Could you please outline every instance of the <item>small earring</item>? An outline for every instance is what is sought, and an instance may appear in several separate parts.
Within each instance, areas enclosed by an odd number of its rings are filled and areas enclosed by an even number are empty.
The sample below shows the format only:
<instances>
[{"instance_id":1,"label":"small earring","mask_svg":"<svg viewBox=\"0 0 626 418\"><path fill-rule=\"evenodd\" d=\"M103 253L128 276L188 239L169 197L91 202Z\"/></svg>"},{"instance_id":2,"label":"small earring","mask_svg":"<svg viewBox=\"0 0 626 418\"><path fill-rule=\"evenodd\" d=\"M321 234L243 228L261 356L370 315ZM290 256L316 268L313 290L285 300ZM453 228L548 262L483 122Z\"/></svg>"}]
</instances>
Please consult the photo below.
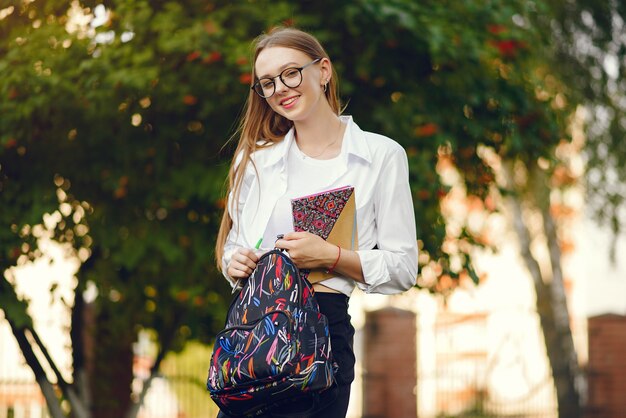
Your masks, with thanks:
<instances>
[{"instance_id":1,"label":"small earring","mask_svg":"<svg viewBox=\"0 0 626 418\"><path fill-rule=\"evenodd\" d=\"M326 94L328 87L328 80L325 81L327 82L323 85L323 89Z\"/></svg>"}]
</instances>

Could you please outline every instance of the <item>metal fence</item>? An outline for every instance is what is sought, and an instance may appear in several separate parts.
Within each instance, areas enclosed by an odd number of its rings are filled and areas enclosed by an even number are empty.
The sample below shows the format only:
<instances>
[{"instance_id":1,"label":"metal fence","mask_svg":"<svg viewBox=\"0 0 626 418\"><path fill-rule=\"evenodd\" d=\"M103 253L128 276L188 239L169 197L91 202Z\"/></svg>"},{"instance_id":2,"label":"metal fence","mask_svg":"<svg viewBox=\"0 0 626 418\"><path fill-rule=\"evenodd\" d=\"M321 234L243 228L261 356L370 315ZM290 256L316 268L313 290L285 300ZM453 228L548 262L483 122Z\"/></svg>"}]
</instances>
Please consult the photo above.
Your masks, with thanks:
<instances>
[{"instance_id":1,"label":"metal fence","mask_svg":"<svg viewBox=\"0 0 626 418\"><path fill-rule=\"evenodd\" d=\"M432 326L418 328L418 340L430 347L428 355L418 347L418 378L416 393L419 417L495 418L499 417L556 418L556 408L553 382L547 365L536 312L500 312L483 315L456 315L440 316ZM183 353L169 355L162 364L160 377L154 380L139 418L208 418L217 416L217 410L206 390L205 383L211 348L199 343L191 343ZM49 418L43 398L33 378L7 380L0 369L0 418ZM15 343L8 338L0 338L0 356L7 352L2 346ZM488 331L494 324L505 329L493 335ZM354 385L353 390L360 391L361 387ZM140 390L140 380L134 390ZM0 328L5 325L0 317Z\"/></svg>"},{"instance_id":2,"label":"metal fence","mask_svg":"<svg viewBox=\"0 0 626 418\"><path fill-rule=\"evenodd\" d=\"M532 311L511 309L494 312L460 314L456 313L439 314L434 323L420 326L418 334L436 347L434 355L429 359L418 359L418 416L440 417L541 418L557 418L556 394L537 313ZM585 324L572 320L574 338L586 335Z\"/></svg>"},{"instance_id":3,"label":"metal fence","mask_svg":"<svg viewBox=\"0 0 626 418\"><path fill-rule=\"evenodd\" d=\"M206 388L206 381L211 351L210 347L195 342L188 344L183 353L169 355L161 365L161 377L153 382L144 407L140 413L140 418L211 418L217 415L218 409L211 399Z\"/></svg>"},{"instance_id":4,"label":"metal fence","mask_svg":"<svg viewBox=\"0 0 626 418\"><path fill-rule=\"evenodd\" d=\"M137 418L203 418L216 417L218 410L207 392L205 384L211 349L198 343L190 343L183 354L171 354L163 361L160 376L153 380L143 406ZM23 363L12 339L1 332L2 327L6 325L0 317L0 418L50 418L43 396L29 369ZM133 386L135 392L141 391L141 379L146 377L139 372ZM150 362L143 363L141 357L134 363L139 364L139 370L150 368ZM6 370L8 357L12 357L10 370Z\"/></svg>"},{"instance_id":5,"label":"metal fence","mask_svg":"<svg viewBox=\"0 0 626 418\"><path fill-rule=\"evenodd\" d=\"M49 418L43 397L36 383L32 380L6 381L0 379L0 418Z\"/></svg>"}]
</instances>

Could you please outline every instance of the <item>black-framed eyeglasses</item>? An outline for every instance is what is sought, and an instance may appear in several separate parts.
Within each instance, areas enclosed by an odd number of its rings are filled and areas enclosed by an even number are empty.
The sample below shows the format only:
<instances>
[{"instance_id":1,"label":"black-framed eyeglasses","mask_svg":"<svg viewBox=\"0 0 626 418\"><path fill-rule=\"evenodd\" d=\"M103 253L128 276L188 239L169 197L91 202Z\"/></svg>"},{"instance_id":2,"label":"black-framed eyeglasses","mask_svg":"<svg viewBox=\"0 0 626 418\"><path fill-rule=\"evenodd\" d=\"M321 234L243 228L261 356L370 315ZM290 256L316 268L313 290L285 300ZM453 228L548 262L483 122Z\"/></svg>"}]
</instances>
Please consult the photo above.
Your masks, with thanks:
<instances>
[{"instance_id":1,"label":"black-framed eyeglasses","mask_svg":"<svg viewBox=\"0 0 626 418\"><path fill-rule=\"evenodd\" d=\"M284 69L278 76L262 78L255 82L251 88L253 90L262 98L269 98L276 92L276 78L279 78L284 85L290 88L296 88L303 82L302 72L304 69L320 61L322 58L318 58L301 67L292 67Z\"/></svg>"}]
</instances>

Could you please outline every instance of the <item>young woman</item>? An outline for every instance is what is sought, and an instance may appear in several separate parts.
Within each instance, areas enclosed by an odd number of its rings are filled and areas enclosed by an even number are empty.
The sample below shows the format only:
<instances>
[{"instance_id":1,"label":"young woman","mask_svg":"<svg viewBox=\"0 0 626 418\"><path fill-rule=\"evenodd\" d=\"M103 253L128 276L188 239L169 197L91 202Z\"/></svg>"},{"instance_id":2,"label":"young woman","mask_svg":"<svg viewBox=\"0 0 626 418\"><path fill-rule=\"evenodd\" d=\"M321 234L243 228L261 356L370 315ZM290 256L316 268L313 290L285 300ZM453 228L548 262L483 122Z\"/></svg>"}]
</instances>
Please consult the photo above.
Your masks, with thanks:
<instances>
[{"instance_id":1,"label":"young woman","mask_svg":"<svg viewBox=\"0 0 626 418\"><path fill-rule=\"evenodd\" d=\"M229 175L229 197L217 241L216 254L220 268L234 287L252 273L261 253L275 247L285 249L299 268L332 270L335 276L314 285L321 312L328 316L333 354L339 366L336 389L324 393L328 396L321 409L309 416L330 418L345 417L350 397L350 385L354 378L353 328L348 313L348 299L355 286L368 293L392 294L405 291L414 285L417 274L417 250L414 212L408 178L407 155L400 145L385 136L362 131L350 117L340 115L336 76L327 53L312 35L293 28L278 28L256 39L253 66L253 85L249 94L246 113L241 123L239 140ZM334 245L309 232L293 232L291 199L339 187L352 185L355 191L359 250L354 251ZM272 416L303 416L285 411L276 411ZM284 234L284 238L276 240L277 234Z\"/></svg>"}]
</instances>

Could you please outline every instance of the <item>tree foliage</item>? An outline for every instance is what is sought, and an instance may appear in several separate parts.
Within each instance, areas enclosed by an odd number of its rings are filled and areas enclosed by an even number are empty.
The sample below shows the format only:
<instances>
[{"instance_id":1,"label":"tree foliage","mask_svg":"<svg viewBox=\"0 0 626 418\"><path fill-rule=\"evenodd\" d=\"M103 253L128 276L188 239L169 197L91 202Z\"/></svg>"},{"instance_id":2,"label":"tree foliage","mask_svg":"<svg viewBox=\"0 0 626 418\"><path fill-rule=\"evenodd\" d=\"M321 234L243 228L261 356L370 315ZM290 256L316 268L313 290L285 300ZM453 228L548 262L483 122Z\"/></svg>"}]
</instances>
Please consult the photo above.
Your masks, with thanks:
<instances>
[{"instance_id":1,"label":"tree foliage","mask_svg":"<svg viewBox=\"0 0 626 418\"><path fill-rule=\"evenodd\" d=\"M100 379L77 391L96 416L119 416L129 405L131 345L139 328L155 329L162 353L179 348L189 338L209 339L221 324L228 298L227 286L214 266L212 251L224 199L224 181L230 158L228 143L250 85L250 40L273 25L295 25L315 34L325 45L340 75L340 90L347 109L362 127L396 138L408 151L421 254L419 264L436 269L438 277L478 279L469 259L473 247L484 244L480 233L465 223L450 225L441 214L441 202L449 191L436 170L443 161L451 162L461 175L466 194L491 211L498 210L493 201L500 188L493 167L484 157L484 149L507 161L518 161L533 169L542 160L541 170L547 178L560 166L553 149L568 138L569 117L579 103L595 100L616 113L619 103L606 75L596 80L587 60L567 45L582 29L601 50L610 50L611 9L603 3L573 2L395 0L313 1L175 1L119 0L68 2L57 0L13 1L0 8L0 202L0 271L38 256L37 239L48 235L71 246L82 262L78 275L72 332L75 377L90 368L82 341L90 338L99 342L95 363L103 366ZM11 275L0 281L0 304L17 334L32 327L23 302L14 294ZM119 405L89 403L88 391L120 390L98 398L119 400ZM80 296L87 287L97 289L97 299L87 305ZM593 137L613 148L623 149L611 134ZM581 9L602 24L602 32L593 31ZM449 285L421 280L420 285L447 292ZM577 67L554 67L554 62L565 57ZM106 366L116 357L125 359L118 371ZM123 384L109 384L122 373ZM610 133L622 126L617 118ZM623 46L613 54L623 57ZM554 22L562 29L553 34Z\"/></svg>"},{"instance_id":2,"label":"tree foliage","mask_svg":"<svg viewBox=\"0 0 626 418\"><path fill-rule=\"evenodd\" d=\"M623 162L626 157L626 146L622 138L626 129L626 101L626 82L623 77L626 69L626 41L623 35L623 28L626 17L626 4L621 1L550 1L552 19L546 23L547 17L543 17L543 26L550 24L553 29L552 62L563 83L562 87L572 105L584 105L586 110L586 141L587 171L586 182L589 198L588 202L593 214L600 223L610 227L616 239L626 226L625 200L626 192L626 169ZM611 256L616 257L615 240Z\"/></svg>"},{"instance_id":3,"label":"tree foliage","mask_svg":"<svg viewBox=\"0 0 626 418\"><path fill-rule=\"evenodd\" d=\"M2 67L10 69L10 75L1 81L1 133L2 243L1 270L38 256L36 240L49 233L60 242L70 243L83 262L78 273L72 335L75 374L92 369L94 375L80 391L84 399L91 399L94 416L121 416L131 400L128 394L132 377L132 344L139 328L157 329L162 352L180 348L187 338L209 338L221 324L227 304L227 287L214 265L212 247L223 204L223 186L229 159L221 152L250 83L247 50L251 35L267 27L266 11L250 4L210 10L198 3L115 2L108 5L108 14L99 26L88 25L92 10L43 1L17 5L2 21ZM26 309L9 290L0 295L0 306L13 307L8 315L18 329L27 323ZM98 298L87 307L79 297L88 286L97 289ZM57 222L48 229L39 226L46 212ZM95 341L95 353L85 353L84 339Z\"/></svg>"}]
</instances>

